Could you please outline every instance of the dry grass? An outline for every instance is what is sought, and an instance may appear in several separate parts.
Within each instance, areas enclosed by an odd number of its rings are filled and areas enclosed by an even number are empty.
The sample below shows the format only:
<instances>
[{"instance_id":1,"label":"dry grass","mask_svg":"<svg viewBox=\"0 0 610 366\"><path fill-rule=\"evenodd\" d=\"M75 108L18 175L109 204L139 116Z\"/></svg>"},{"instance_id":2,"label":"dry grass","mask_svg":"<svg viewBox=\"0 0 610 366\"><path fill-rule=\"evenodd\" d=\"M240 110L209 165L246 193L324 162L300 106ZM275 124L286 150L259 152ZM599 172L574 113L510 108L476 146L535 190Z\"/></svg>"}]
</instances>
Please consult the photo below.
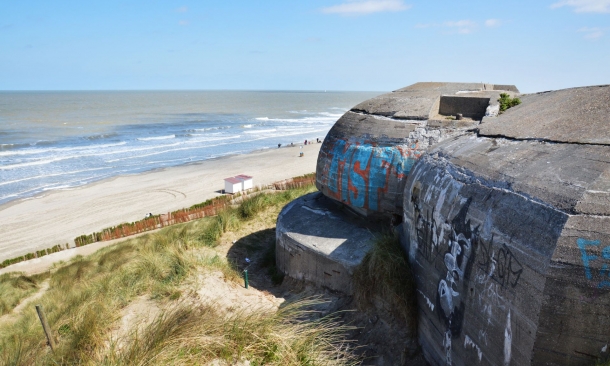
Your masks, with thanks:
<instances>
[{"instance_id":1,"label":"dry grass","mask_svg":"<svg viewBox=\"0 0 610 366\"><path fill-rule=\"evenodd\" d=\"M44 279L48 277L48 274L44 274L33 276L24 276L18 273L7 273L0 276L0 316L10 313L21 301L34 293L39 289L39 285Z\"/></svg>"},{"instance_id":2,"label":"dry grass","mask_svg":"<svg viewBox=\"0 0 610 366\"><path fill-rule=\"evenodd\" d=\"M405 254L400 245L398 235L394 233L384 233L375 241L373 249L367 254L354 274L355 295L356 301L362 307L370 306L376 296L387 303L398 318L403 320L415 334L416 330L417 307L415 301L416 297L414 280Z\"/></svg>"},{"instance_id":3,"label":"dry grass","mask_svg":"<svg viewBox=\"0 0 610 366\"><path fill-rule=\"evenodd\" d=\"M221 360L231 365L240 360L247 360L253 365L343 365L356 364L347 343L341 340L343 334L347 329L331 318L306 321L307 315L305 308L312 306L313 301L302 301L287 306L274 313L262 311L242 312L229 316L217 312L213 306L202 306L195 308L180 305L164 313L139 334L133 335L127 347L117 352L109 352L100 362L107 365L143 365L160 364L183 365L202 365Z\"/></svg>"},{"instance_id":4,"label":"dry grass","mask_svg":"<svg viewBox=\"0 0 610 366\"><path fill-rule=\"evenodd\" d=\"M144 235L101 250L87 257L80 256L57 268L50 274L33 277L6 275L0 277L0 289L8 312L21 300L36 290L37 283L45 276L49 276L49 290L36 302L43 306L58 345L54 353L49 351L33 306L13 316L0 327L0 365L94 364L114 365L177 364L204 364L213 360L223 360L230 363L246 358L253 365L271 364L294 365L346 365L354 362L341 338L344 329L331 319L313 321L305 316L308 303L288 305L276 313L267 311L242 312L228 316L213 306L186 306L176 300L182 297L181 286L188 277L207 271L220 271L226 280L241 282L241 273L213 248L225 233L249 225L268 211L277 211L283 204L313 189L306 187L273 195L262 193L244 201L239 207L228 209L219 215L164 229L154 234ZM152 299L165 309L157 320L138 332L132 332L122 348L113 348L111 335L123 308L142 295Z\"/></svg>"}]
</instances>

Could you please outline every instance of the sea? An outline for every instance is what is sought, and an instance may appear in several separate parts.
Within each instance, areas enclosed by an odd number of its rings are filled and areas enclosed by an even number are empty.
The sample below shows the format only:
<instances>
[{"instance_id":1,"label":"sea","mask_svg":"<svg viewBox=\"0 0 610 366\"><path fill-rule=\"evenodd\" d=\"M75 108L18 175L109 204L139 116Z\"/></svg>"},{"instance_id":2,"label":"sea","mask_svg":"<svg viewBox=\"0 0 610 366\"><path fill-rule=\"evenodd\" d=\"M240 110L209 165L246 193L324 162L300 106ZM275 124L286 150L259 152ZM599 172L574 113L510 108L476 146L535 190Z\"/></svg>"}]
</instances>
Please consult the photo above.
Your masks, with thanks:
<instances>
[{"instance_id":1,"label":"sea","mask_svg":"<svg viewBox=\"0 0 610 366\"><path fill-rule=\"evenodd\" d=\"M18 92L0 91L0 204L40 196L51 190L69 189L120 175L132 174L263 149L268 149L324 138L331 127L342 114L360 102L380 94L380 92L270 91L70 91Z\"/></svg>"}]
</instances>

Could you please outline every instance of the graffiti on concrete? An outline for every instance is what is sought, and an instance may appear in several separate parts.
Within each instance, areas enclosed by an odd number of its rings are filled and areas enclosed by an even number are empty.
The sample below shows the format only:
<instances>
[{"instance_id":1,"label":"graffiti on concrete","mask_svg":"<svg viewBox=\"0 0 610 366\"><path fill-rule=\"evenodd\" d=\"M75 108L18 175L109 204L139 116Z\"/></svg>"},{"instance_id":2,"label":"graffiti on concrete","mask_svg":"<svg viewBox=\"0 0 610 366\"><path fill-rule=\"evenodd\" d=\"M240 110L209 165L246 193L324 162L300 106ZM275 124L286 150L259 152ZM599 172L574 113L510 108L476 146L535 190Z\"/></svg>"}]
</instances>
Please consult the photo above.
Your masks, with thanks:
<instances>
[{"instance_id":1,"label":"graffiti on concrete","mask_svg":"<svg viewBox=\"0 0 610 366\"><path fill-rule=\"evenodd\" d=\"M424 216L421 211L418 200L414 200L414 211L416 231L419 251L422 257L427 261L431 263L438 254L438 244L437 225L434 219L434 208Z\"/></svg>"},{"instance_id":2,"label":"graffiti on concrete","mask_svg":"<svg viewBox=\"0 0 610 366\"><path fill-rule=\"evenodd\" d=\"M411 200L414 216L414 234L418 258L423 259L433 268L441 268L441 275L437 285L436 300L434 307L427 303L430 310L436 313L441 324L438 328L441 332L446 364L452 364L452 346L457 338L464 337L464 348L476 351L476 356L480 361L484 356L478 352L479 343L487 346L489 332L503 336L504 342L498 346L503 349L504 363L510 363L512 339L511 310L508 299L521 279L525 269L510 245L502 242L492 232L489 238L483 239L481 231L481 226L472 222L469 211L474 198L469 198L462 202L458 213L451 219L445 220L435 211L439 209L433 205L427 211L419 198L427 196L420 191L420 185L415 182L411 194ZM477 304L481 315L488 320L479 326L478 333L468 334L463 331L464 319L467 304Z\"/></svg>"},{"instance_id":3,"label":"graffiti on concrete","mask_svg":"<svg viewBox=\"0 0 610 366\"><path fill-rule=\"evenodd\" d=\"M472 200L470 197L451 222L451 232L448 242L448 249L443 258L445 267L447 270L445 278L441 278L438 284L437 295L438 312L445 325L444 343L447 363L451 365L451 339L459 336L462 330L465 306L465 298L478 243L478 226L473 229L470 220L466 218Z\"/></svg>"},{"instance_id":4,"label":"graffiti on concrete","mask_svg":"<svg viewBox=\"0 0 610 366\"><path fill-rule=\"evenodd\" d=\"M336 199L356 207L379 211L379 202L381 197L389 192L391 183L404 181L416 160L422 155L423 151L419 149L418 144L387 146L380 146L364 139L349 141L337 139L330 139L326 149L330 162L328 170L328 183L329 195Z\"/></svg>"},{"instance_id":5,"label":"graffiti on concrete","mask_svg":"<svg viewBox=\"0 0 610 366\"><path fill-rule=\"evenodd\" d=\"M507 366L509 365L511 360L512 346L512 333L511 316L510 309L507 316L507 318L506 327L504 333L505 338L504 343L504 365Z\"/></svg>"},{"instance_id":6,"label":"graffiti on concrete","mask_svg":"<svg viewBox=\"0 0 610 366\"><path fill-rule=\"evenodd\" d=\"M581 238L577 238L577 244L581 252L581 256L586 277L589 281L594 279L594 269L590 266L595 262L602 261L599 271L599 278L596 274L596 283L598 288L610 287L610 245L601 249L601 259L596 255L591 254L591 251L587 251L587 247L594 247L589 249L599 248L601 246L599 240L589 240Z\"/></svg>"},{"instance_id":7,"label":"graffiti on concrete","mask_svg":"<svg viewBox=\"0 0 610 366\"><path fill-rule=\"evenodd\" d=\"M491 239L487 245L481 240L481 244L482 260L478 262L479 267L491 278L503 286L509 285L514 288L516 286L523 271L523 267L505 243L500 247L496 253L493 249L493 240L494 238L493 233Z\"/></svg>"}]
</instances>

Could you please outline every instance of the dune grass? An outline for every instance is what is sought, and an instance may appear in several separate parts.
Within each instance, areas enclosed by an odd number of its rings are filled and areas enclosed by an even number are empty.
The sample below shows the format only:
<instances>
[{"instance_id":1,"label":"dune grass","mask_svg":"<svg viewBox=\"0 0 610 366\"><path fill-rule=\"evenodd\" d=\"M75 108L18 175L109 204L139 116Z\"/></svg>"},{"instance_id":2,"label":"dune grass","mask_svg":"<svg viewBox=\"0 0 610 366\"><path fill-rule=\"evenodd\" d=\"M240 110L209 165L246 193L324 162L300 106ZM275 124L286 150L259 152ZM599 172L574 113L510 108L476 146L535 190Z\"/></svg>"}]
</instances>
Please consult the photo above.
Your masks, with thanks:
<instances>
[{"instance_id":1,"label":"dune grass","mask_svg":"<svg viewBox=\"0 0 610 366\"><path fill-rule=\"evenodd\" d=\"M243 312L228 316L217 312L213 306L204 305L197 307L178 306L160 316L140 333L133 336L129 344L120 350L106 354L101 363L108 365L156 364L187 365L202 365L222 361L227 363L216 363L231 365L241 360L247 360L253 365L346 365L355 364L355 359L349 351L349 346L340 339L347 328L330 318L308 321L301 320L309 315L307 309L316 303L308 300L290 304L274 313L266 311Z\"/></svg>"},{"instance_id":2,"label":"dune grass","mask_svg":"<svg viewBox=\"0 0 610 366\"><path fill-rule=\"evenodd\" d=\"M417 316L415 285L406 255L401 247L398 235L393 232L386 232L377 238L371 251L367 253L362 262L354 273L355 297L358 304L363 307L369 306L374 302L374 297L378 297L387 303L397 317L405 322L414 333L416 332Z\"/></svg>"},{"instance_id":3,"label":"dune grass","mask_svg":"<svg viewBox=\"0 0 610 366\"><path fill-rule=\"evenodd\" d=\"M33 305L4 321L0 329L0 365L92 364L116 365L135 364L205 364L214 360L223 360L231 364L241 359L247 359L254 365L270 364L295 365L339 365L352 364L354 360L341 340L344 329L332 320L305 321L307 302L287 306L277 313L257 311L226 316L213 307L203 305L191 306L181 305L181 285L187 277L203 271L221 271L226 280L241 282L241 276L236 267L213 250L225 232L238 229L269 208L286 204L291 200L314 189L310 186L274 194L260 193L243 201L239 206L227 209L216 216L170 227L102 249L87 257L78 256L49 274L36 276L3 275L0 279L0 288L8 312L22 299L35 292L40 281L48 276L49 290L36 302L43 306L57 342L56 352L49 352ZM140 332L131 332L126 346L118 349L111 339L111 332L121 317L121 310L140 296L146 296L167 309L154 322Z\"/></svg>"},{"instance_id":4,"label":"dune grass","mask_svg":"<svg viewBox=\"0 0 610 366\"><path fill-rule=\"evenodd\" d=\"M47 278L49 274L42 274L34 276L24 276L18 273L8 273L0 275L0 316L11 312L21 301L34 293L38 290L40 282Z\"/></svg>"}]
</instances>

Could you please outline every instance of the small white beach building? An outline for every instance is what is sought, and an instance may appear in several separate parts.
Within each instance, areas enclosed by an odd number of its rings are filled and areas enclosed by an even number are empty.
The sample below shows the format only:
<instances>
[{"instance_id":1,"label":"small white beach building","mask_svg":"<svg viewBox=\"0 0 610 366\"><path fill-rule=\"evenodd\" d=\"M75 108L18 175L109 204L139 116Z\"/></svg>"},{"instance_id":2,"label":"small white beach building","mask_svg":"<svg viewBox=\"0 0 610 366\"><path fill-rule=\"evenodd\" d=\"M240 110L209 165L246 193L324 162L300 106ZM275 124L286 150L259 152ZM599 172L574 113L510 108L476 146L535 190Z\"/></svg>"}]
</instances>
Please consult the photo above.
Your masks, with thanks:
<instances>
[{"instance_id":1,"label":"small white beach building","mask_svg":"<svg viewBox=\"0 0 610 366\"><path fill-rule=\"evenodd\" d=\"M231 193L231 194L239 192L242 190L242 181L239 179L235 177L224 178L225 185L224 189L225 193Z\"/></svg>"},{"instance_id":2,"label":"small white beach building","mask_svg":"<svg viewBox=\"0 0 610 366\"><path fill-rule=\"evenodd\" d=\"M233 194L241 191L253 188L253 177L243 174L241 174L236 176L227 178L224 179L225 185L225 193L229 193Z\"/></svg>"},{"instance_id":3,"label":"small white beach building","mask_svg":"<svg viewBox=\"0 0 610 366\"><path fill-rule=\"evenodd\" d=\"M245 190L254 188L253 187L253 178L254 177L243 174L241 174L235 177L241 180L242 180L243 186L242 184L242 189Z\"/></svg>"}]
</instances>

